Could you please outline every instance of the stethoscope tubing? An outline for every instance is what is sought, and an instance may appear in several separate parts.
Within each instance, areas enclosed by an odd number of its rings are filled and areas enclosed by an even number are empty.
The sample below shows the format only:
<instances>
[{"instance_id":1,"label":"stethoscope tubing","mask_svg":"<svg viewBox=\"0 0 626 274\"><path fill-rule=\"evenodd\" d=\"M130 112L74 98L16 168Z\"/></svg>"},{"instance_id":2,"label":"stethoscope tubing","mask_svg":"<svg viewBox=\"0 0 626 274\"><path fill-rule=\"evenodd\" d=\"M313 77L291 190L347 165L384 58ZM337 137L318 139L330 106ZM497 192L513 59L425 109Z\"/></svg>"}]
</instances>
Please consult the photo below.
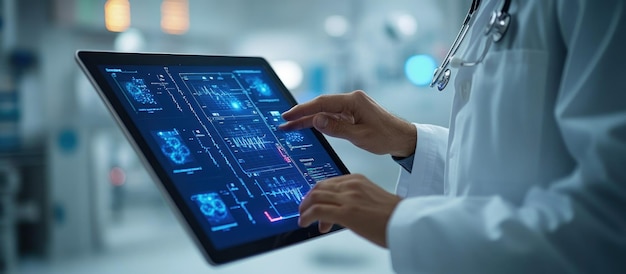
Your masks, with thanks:
<instances>
[{"instance_id":1,"label":"stethoscope tubing","mask_svg":"<svg viewBox=\"0 0 626 274\"><path fill-rule=\"evenodd\" d=\"M485 36L491 36L491 39L487 39L485 46L481 54L477 60L468 62L456 57L457 53L469 30L472 17L477 10L480 4L481 0L473 0L469 10L464 20L460 30L442 62L440 66L435 71L429 87L436 87L441 91L446 87L450 79L451 71L448 67L475 66L481 63L486 56L492 44L500 41L507 31L511 20L510 14L508 12L512 0L505 0L500 10L493 12L489 23L485 31Z\"/></svg>"},{"instance_id":2,"label":"stethoscope tubing","mask_svg":"<svg viewBox=\"0 0 626 274\"><path fill-rule=\"evenodd\" d=\"M431 82L430 87L434 87L439 79L443 75L445 70L449 65L451 57L455 55L460 47L461 43L464 41L468 31L469 31L471 18L473 17L474 12L478 10L481 0L473 0L459 31L446 55L441 64L436 70L434 74L433 80Z\"/></svg>"}]
</instances>

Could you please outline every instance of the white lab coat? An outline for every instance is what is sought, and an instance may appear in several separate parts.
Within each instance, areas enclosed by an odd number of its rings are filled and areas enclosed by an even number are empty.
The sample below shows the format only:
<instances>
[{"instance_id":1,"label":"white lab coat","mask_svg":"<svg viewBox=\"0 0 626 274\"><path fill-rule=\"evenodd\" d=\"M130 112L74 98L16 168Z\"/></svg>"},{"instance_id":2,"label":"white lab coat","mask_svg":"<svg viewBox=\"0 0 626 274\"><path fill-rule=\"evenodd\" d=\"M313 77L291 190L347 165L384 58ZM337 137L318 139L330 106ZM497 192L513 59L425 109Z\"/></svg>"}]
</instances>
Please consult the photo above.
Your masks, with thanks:
<instances>
[{"instance_id":1,"label":"white lab coat","mask_svg":"<svg viewBox=\"0 0 626 274\"><path fill-rule=\"evenodd\" d=\"M626 84L626 0L514 0L510 9L513 19L511 28L501 43L493 45L482 65L458 69L454 83L455 95L449 130L441 127L417 124L418 139L412 173L401 170L396 194L405 197L395 210L388 225L387 237L394 270L403 273L626 273ZM462 57L468 61L479 55L480 47L473 46L484 41L482 29L499 0L483 1L474 25L477 30L469 34Z\"/></svg>"}]
</instances>

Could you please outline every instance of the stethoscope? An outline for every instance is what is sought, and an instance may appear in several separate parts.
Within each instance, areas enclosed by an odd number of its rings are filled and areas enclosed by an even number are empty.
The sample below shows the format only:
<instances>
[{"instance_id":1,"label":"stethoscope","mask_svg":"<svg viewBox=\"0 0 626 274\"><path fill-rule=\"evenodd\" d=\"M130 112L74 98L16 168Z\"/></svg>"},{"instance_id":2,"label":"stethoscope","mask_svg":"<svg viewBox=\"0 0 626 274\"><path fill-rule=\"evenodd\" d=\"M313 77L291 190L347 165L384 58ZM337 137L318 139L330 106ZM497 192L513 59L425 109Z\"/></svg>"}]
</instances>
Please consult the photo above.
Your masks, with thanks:
<instances>
[{"instance_id":1,"label":"stethoscope","mask_svg":"<svg viewBox=\"0 0 626 274\"><path fill-rule=\"evenodd\" d=\"M489 22L484 31L484 35L487 37L491 36L491 39L486 39L485 45L479 58L474 61L466 61L456 55L458 50L466 35L470 27L470 22L473 16L480 4L481 0L473 0L469 10L465 18L460 30L442 63L435 71L430 87L436 87L440 91L444 90L450 80L451 74L449 67L457 68L460 67L469 67L478 65L483 61L492 43L501 41L508 29L512 18L508 12L512 0L505 0L500 10L493 11Z\"/></svg>"}]
</instances>

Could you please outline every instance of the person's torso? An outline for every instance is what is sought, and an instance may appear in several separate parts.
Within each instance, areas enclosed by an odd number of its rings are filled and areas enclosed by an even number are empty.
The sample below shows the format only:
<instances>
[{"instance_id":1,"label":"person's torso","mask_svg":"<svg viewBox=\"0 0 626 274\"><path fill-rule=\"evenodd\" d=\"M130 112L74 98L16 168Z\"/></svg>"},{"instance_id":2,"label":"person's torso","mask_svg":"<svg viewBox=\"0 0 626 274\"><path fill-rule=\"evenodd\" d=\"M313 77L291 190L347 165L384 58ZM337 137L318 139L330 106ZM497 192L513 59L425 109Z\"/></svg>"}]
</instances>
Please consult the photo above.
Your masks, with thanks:
<instances>
[{"instance_id":1,"label":"person's torso","mask_svg":"<svg viewBox=\"0 0 626 274\"><path fill-rule=\"evenodd\" d=\"M451 119L444 191L449 195L461 195L484 196L498 195L514 203L520 203L525 193L532 187L545 187L572 170L574 163L567 153L555 119L554 108L559 88L566 50L559 32L553 1L533 0L529 1L513 1L509 12L513 19L508 31L500 42L493 44L481 64L473 67L463 67L452 72L456 74L454 85L455 94ZM492 12L501 5L502 0L489 0L482 3L464 46L467 50L458 51L463 60L472 61L478 58L487 37L482 33Z\"/></svg>"}]
</instances>

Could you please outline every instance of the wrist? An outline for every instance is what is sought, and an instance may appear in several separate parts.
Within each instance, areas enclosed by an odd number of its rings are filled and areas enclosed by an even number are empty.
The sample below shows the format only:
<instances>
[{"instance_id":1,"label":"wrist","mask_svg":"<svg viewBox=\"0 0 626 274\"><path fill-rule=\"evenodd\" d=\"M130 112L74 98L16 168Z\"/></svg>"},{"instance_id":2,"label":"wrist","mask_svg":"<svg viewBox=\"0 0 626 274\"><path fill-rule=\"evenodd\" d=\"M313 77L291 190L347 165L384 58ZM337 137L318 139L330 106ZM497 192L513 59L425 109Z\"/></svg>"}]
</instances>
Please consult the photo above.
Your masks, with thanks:
<instances>
[{"instance_id":1,"label":"wrist","mask_svg":"<svg viewBox=\"0 0 626 274\"><path fill-rule=\"evenodd\" d=\"M410 156L414 154L417 142L417 128L412 124L401 120L401 125L399 128L399 132L394 136L393 143L396 147L391 151L390 150L390 155L397 158L404 158Z\"/></svg>"}]
</instances>

